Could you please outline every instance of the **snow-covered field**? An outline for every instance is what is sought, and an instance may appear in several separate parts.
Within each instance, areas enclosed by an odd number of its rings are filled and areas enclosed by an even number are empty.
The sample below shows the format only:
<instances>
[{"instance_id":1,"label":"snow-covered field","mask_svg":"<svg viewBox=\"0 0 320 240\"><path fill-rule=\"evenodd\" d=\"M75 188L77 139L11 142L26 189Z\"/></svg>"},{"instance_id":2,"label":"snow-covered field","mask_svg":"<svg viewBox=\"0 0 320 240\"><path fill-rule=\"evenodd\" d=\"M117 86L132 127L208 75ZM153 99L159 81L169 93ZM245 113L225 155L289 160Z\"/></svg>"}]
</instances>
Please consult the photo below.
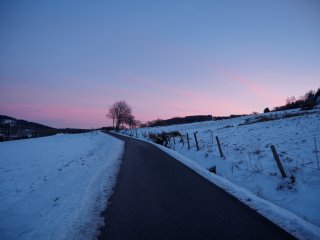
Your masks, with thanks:
<instances>
[{"instance_id":1,"label":"snow-covered field","mask_svg":"<svg viewBox=\"0 0 320 240\"><path fill-rule=\"evenodd\" d=\"M303 230L297 229L290 223L282 223L281 225L298 237L307 239L320 238L320 171L319 167L320 161L320 152L316 152L316 146L320 151L320 108L304 112L297 110L293 110L285 112L274 112L216 121L162 127L144 128L125 132L139 138L148 139L148 133L156 133L178 131L183 135L184 144L179 136L169 142L169 147L173 150L193 161L204 169L216 166L217 175L249 191L255 195L298 216L305 221L302 225L308 225L315 235L306 235ZM288 177L283 180L270 149L271 144L275 146ZM215 136L218 136L220 141L224 158L220 157ZM195 131L198 139L200 150L197 152L194 136ZM189 151L186 139L187 132L189 136L191 149ZM270 220L275 220L279 225L282 218L275 219L270 216ZM268 216L269 210L262 213ZM186 165L195 166L190 162Z\"/></svg>"},{"instance_id":2,"label":"snow-covered field","mask_svg":"<svg viewBox=\"0 0 320 240\"><path fill-rule=\"evenodd\" d=\"M81 134L62 134L54 136L33 139L4 142L0 143L0 240L29 239L94 239L97 230L103 223L100 213L106 206L106 200L111 194L119 168L121 155L123 151L123 142L101 132L92 132Z\"/></svg>"}]
</instances>

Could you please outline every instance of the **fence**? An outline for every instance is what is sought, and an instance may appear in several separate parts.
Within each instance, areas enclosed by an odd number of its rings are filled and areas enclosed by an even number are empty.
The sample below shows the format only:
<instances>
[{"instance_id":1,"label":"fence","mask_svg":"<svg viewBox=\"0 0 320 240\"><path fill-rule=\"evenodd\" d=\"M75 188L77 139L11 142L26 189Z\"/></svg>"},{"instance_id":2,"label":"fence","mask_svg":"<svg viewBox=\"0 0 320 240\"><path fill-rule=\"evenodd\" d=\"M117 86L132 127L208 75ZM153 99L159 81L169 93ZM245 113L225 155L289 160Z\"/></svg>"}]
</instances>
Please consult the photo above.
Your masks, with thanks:
<instances>
[{"instance_id":1,"label":"fence","mask_svg":"<svg viewBox=\"0 0 320 240\"><path fill-rule=\"evenodd\" d=\"M313 140L314 144L314 149L307 149L311 153L309 161L301 161L297 155L290 155L290 152L284 152L279 144L276 146L270 143L262 149L247 149L242 146L232 145L228 144L228 138L225 137L221 140L219 136L215 136L214 131L210 130L202 131L202 133L189 131L187 132L177 132L176 130L174 134L167 133L168 137L166 145L167 147L177 151L181 151L187 155L200 154L204 152L205 159L210 159L215 167L215 172L219 173L219 167L216 166L218 161L227 160L230 167L230 172L235 175L237 172L248 172L247 175L254 174L262 174L266 177L276 180L280 178L290 178L293 184L297 177L305 182L311 179L315 175L319 175L319 160L318 155L317 140L314 136ZM123 131L125 133L138 138L150 139L151 134L159 135L164 133L160 131L154 132L147 132L139 129L134 131L130 130ZM220 168L223 165L219 164Z\"/></svg>"}]
</instances>

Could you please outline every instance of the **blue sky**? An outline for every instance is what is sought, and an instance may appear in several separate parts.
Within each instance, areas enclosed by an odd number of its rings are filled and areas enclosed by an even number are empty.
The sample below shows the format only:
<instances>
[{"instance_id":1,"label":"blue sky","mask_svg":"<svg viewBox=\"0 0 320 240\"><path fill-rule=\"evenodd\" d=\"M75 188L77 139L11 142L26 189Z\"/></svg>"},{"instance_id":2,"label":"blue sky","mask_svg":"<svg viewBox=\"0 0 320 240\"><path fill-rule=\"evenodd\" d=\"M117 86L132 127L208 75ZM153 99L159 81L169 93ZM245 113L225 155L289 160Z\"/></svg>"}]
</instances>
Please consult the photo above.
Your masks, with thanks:
<instances>
[{"instance_id":1,"label":"blue sky","mask_svg":"<svg viewBox=\"0 0 320 240\"><path fill-rule=\"evenodd\" d=\"M0 106L0 113L43 123L58 127L96 127L107 125L105 115L109 106L116 100L126 100L132 107L137 119L144 121L159 118L200 114L226 115L236 113L249 113L284 104L286 97L294 96L298 97L307 91L320 87L320 1L313 0L249 1L1 1L0 6L0 81L1 85Z\"/></svg>"}]
</instances>

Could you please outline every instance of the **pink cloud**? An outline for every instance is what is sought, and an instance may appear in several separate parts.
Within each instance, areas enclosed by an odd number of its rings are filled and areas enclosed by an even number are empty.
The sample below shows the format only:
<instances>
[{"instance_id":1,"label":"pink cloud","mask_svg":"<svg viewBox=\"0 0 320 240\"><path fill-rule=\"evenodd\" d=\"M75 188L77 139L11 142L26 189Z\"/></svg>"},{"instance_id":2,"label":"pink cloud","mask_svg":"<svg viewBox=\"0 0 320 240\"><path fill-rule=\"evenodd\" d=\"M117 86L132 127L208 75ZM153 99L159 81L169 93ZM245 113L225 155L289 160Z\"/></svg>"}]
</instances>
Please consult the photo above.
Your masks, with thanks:
<instances>
[{"instance_id":1,"label":"pink cloud","mask_svg":"<svg viewBox=\"0 0 320 240\"><path fill-rule=\"evenodd\" d=\"M130 81L147 88L153 95L157 95L161 100L161 105L165 106L169 109L175 108L186 109L182 114L183 116L187 114L194 114L195 111L198 114L209 114L213 112L222 112L227 108L233 108L237 105L231 101L229 97L221 96L217 97L212 94L210 96L207 91L199 92L183 88L183 86L176 86L173 84L165 84L158 80L148 78L144 77L131 77ZM144 88L144 92L147 92ZM189 110L194 109L191 111Z\"/></svg>"},{"instance_id":2,"label":"pink cloud","mask_svg":"<svg viewBox=\"0 0 320 240\"><path fill-rule=\"evenodd\" d=\"M204 87L202 91L196 91L185 86L181 85L164 83L157 79L140 76L126 76L126 81L119 87L111 86L107 83L99 82L87 83L85 87L81 88L75 85L70 88L61 88L58 86L48 86L44 85L34 86L13 86L8 85L1 89L1 96L0 113L9 115L23 119L49 124L56 127L97 127L104 126L111 123L111 121L106 121L105 116L110 105L117 100L125 100L133 107L133 111L137 119L144 121L160 118L201 114L226 115L233 113L237 114L247 112L248 110L231 97L226 94L216 94ZM232 77L252 91L260 93L264 91L257 86L252 86L247 80L235 75L229 75L227 76Z\"/></svg>"},{"instance_id":3,"label":"pink cloud","mask_svg":"<svg viewBox=\"0 0 320 240\"><path fill-rule=\"evenodd\" d=\"M264 85L256 83L259 81L255 81L248 77L233 70L227 68L223 66L219 65L215 64L217 65L211 66L207 65L216 72L216 74L220 75L224 79L230 80L234 82L239 84L250 93L251 93L260 99L264 101L266 105L272 105L276 106L282 104L283 102L283 96L279 96L278 94L275 94L275 91L269 87L267 87L267 81ZM261 80L262 79L258 76L256 80L260 79Z\"/></svg>"},{"instance_id":4,"label":"pink cloud","mask_svg":"<svg viewBox=\"0 0 320 240\"><path fill-rule=\"evenodd\" d=\"M105 113L100 109L85 108L77 106L72 105L48 104L44 105L40 104L7 104L5 105L1 103L0 105L1 113L7 115L15 117L19 119L26 119L24 120L34 121L45 124L52 123L52 127L65 127L84 128L102 126L106 125Z\"/></svg>"},{"instance_id":5,"label":"pink cloud","mask_svg":"<svg viewBox=\"0 0 320 240\"><path fill-rule=\"evenodd\" d=\"M118 100L121 99L127 100L132 106L137 119L144 121L151 120L158 118L168 118L177 116L181 116L201 114L226 115L233 113L238 114L252 112L247 110L236 101L226 95L218 96L209 91L198 92L196 91L187 89L182 86L178 86L173 84L167 84L162 82L157 79L141 76L125 76L126 80L130 84L122 83L127 85L126 88L112 88L112 92L116 92L119 93Z\"/></svg>"}]
</instances>

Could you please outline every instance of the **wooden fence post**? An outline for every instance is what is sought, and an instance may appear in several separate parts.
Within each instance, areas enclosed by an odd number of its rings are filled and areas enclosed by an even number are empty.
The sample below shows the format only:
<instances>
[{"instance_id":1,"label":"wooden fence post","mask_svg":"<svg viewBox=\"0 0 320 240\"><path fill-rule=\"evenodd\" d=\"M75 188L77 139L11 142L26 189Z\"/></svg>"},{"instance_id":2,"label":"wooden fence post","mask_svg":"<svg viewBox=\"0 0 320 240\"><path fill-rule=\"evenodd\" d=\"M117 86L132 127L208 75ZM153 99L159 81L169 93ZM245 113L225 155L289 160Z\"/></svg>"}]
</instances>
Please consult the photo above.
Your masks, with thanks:
<instances>
[{"instance_id":1,"label":"wooden fence post","mask_svg":"<svg viewBox=\"0 0 320 240\"><path fill-rule=\"evenodd\" d=\"M220 142L218 136L216 136L216 139L219 151L220 155L220 157L224 158L224 157L221 147Z\"/></svg>"},{"instance_id":2,"label":"wooden fence post","mask_svg":"<svg viewBox=\"0 0 320 240\"><path fill-rule=\"evenodd\" d=\"M214 142L213 137L213 131L211 130L209 130L211 134L212 144L214 143L213 140Z\"/></svg>"},{"instance_id":3,"label":"wooden fence post","mask_svg":"<svg viewBox=\"0 0 320 240\"><path fill-rule=\"evenodd\" d=\"M271 149L276 162L279 169L283 178L287 177L281 162L279 157L274 146L275 145L271 145L270 147Z\"/></svg>"},{"instance_id":4,"label":"wooden fence post","mask_svg":"<svg viewBox=\"0 0 320 240\"><path fill-rule=\"evenodd\" d=\"M190 147L189 136L187 132L187 138L188 148L190 151Z\"/></svg>"},{"instance_id":5,"label":"wooden fence post","mask_svg":"<svg viewBox=\"0 0 320 240\"><path fill-rule=\"evenodd\" d=\"M184 141L182 135L183 134L180 134L180 138L183 145L184 147Z\"/></svg>"},{"instance_id":6,"label":"wooden fence post","mask_svg":"<svg viewBox=\"0 0 320 240\"><path fill-rule=\"evenodd\" d=\"M195 132L194 135L195 140L197 149L197 151L199 151L199 147L197 138L196 134L199 132Z\"/></svg>"}]
</instances>

